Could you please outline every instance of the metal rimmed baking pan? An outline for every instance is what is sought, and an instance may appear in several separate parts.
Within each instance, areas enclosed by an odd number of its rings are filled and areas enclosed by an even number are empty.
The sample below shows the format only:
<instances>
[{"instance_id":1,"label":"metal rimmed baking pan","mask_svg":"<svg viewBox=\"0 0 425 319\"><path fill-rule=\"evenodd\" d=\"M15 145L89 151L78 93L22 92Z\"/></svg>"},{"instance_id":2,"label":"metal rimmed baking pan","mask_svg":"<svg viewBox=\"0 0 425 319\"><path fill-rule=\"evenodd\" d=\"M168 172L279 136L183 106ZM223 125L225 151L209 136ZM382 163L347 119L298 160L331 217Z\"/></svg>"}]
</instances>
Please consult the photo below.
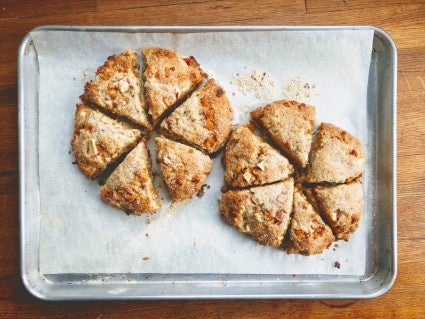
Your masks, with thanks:
<instances>
[{"instance_id":1,"label":"metal rimmed baking pan","mask_svg":"<svg viewBox=\"0 0 425 319\"><path fill-rule=\"evenodd\" d=\"M375 192L370 206L374 213L373 223L368 231L367 272L361 276L335 276L331 275L251 274L200 273L180 274L158 273L77 273L45 274L40 271L40 187L38 143L39 124L38 119L39 66L37 53L29 33L24 39L19 50L19 123L20 181L21 271L22 279L29 291L39 298L51 300L94 299L189 299L262 298L312 299L337 298L372 298L383 294L389 289L395 280L397 264L396 211L396 82L397 61L395 45L387 34L379 29L367 26L341 27L203 27L81 27L48 26L35 29L39 31L67 31L135 33L169 33L251 31L279 31L374 30L372 58L370 64L367 101L368 105L369 134L374 137L374 169Z\"/></svg>"}]
</instances>

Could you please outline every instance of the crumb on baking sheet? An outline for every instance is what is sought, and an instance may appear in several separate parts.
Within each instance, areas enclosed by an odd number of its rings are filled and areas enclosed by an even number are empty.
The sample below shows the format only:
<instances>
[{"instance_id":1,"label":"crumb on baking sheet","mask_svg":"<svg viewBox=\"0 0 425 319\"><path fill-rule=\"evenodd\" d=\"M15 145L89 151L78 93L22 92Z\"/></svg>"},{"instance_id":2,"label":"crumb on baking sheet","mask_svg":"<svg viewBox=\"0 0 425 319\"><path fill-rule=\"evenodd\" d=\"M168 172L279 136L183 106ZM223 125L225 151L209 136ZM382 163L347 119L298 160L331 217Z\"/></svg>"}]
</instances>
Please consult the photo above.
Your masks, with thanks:
<instances>
[{"instance_id":1,"label":"crumb on baking sheet","mask_svg":"<svg viewBox=\"0 0 425 319\"><path fill-rule=\"evenodd\" d=\"M340 269L340 264L337 260L334 264L334 267Z\"/></svg>"},{"instance_id":2,"label":"crumb on baking sheet","mask_svg":"<svg viewBox=\"0 0 425 319\"><path fill-rule=\"evenodd\" d=\"M146 261L150 260L150 258L148 257L143 257L143 260Z\"/></svg>"},{"instance_id":3,"label":"crumb on baking sheet","mask_svg":"<svg viewBox=\"0 0 425 319\"><path fill-rule=\"evenodd\" d=\"M305 82L298 77L295 79L293 79L283 85L283 95L285 99L308 103L311 102L311 98L316 94L314 90L316 86L313 84Z\"/></svg>"},{"instance_id":4,"label":"crumb on baking sheet","mask_svg":"<svg viewBox=\"0 0 425 319\"><path fill-rule=\"evenodd\" d=\"M244 94L253 93L257 99L273 99L275 96L275 91L277 86L276 82L266 71L262 70L254 69L250 74L244 75L240 75L238 72L230 83L237 86L238 89Z\"/></svg>"}]
</instances>

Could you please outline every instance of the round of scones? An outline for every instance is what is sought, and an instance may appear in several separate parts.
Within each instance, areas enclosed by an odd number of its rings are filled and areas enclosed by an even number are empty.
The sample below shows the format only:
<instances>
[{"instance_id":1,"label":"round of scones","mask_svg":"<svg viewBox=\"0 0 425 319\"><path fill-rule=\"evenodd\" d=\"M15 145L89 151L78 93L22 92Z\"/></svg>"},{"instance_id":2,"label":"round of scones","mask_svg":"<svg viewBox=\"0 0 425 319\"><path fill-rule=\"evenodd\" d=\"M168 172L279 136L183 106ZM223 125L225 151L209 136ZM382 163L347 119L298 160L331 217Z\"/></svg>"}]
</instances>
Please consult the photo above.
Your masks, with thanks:
<instances>
[{"instance_id":1,"label":"round of scones","mask_svg":"<svg viewBox=\"0 0 425 319\"><path fill-rule=\"evenodd\" d=\"M321 123L314 134L315 107L294 101L277 101L251 111L251 123L232 129L233 110L224 89L203 71L195 58L181 56L176 52L161 48L145 48L141 50L142 74L139 73L139 56L132 50L110 56L104 64L98 68L95 79L86 83L80 103L76 106L74 131L71 144L78 165L82 173L91 179L108 177L100 189L100 194L105 203L137 215L158 211L162 206L154 184L151 158L146 144L153 130L160 134L155 138L156 156L162 178L173 201L178 202L189 199L202 190L205 181L212 169L212 157L225 147L223 158L225 190L219 199L219 210L224 219L241 232L250 234L259 244L283 248L289 253L298 253L307 255L320 253L338 239L348 240L350 235L357 229L363 207L363 188L360 181L365 165L365 153L359 140L344 130L331 124ZM254 126L258 127L266 138L254 134Z\"/></svg>"}]
</instances>

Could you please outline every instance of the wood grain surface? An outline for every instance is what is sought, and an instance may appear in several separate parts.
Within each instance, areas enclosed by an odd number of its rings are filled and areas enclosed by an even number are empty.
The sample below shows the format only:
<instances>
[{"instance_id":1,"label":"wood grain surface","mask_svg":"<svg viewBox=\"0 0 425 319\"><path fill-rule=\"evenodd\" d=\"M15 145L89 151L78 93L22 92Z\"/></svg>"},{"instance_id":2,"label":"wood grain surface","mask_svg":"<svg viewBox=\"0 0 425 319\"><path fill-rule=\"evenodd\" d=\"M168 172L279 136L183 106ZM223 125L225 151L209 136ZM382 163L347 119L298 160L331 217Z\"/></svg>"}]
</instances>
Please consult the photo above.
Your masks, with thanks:
<instances>
[{"instance_id":1,"label":"wood grain surface","mask_svg":"<svg viewBox=\"0 0 425 319\"><path fill-rule=\"evenodd\" d=\"M0 318L285 318L417 318L425 318L425 235L425 145L425 1L391 0L384 1L362 0L285 0L221 1L193 0L173 1L80 0L60 1L0 0L0 9L0 228ZM346 24L365 25L374 25L384 29L391 35L397 45L399 58L398 79L398 276L392 289L382 297L370 300L347 301L296 301L274 300L248 301L171 301L87 302L57 303L40 301L31 296L24 288L19 276L18 181L17 90L17 49L24 35L34 27L49 24L78 25L342 25Z\"/></svg>"}]
</instances>

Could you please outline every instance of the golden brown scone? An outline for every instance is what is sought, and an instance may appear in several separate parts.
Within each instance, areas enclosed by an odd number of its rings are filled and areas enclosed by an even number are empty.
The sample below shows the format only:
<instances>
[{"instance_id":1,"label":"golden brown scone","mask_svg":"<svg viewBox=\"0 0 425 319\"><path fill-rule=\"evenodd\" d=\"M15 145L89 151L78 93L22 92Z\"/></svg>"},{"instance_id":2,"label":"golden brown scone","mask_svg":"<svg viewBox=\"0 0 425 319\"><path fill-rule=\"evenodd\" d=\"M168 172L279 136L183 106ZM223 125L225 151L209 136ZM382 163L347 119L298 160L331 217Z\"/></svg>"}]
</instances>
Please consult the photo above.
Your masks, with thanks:
<instances>
[{"instance_id":1,"label":"golden brown scone","mask_svg":"<svg viewBox=\"0 0 425 319\"><path fill-rule=\"evenodd\" d=\"M281 246L287 230L290 218L292 208L294 184L293 178L288 178L286 181L277 183L271 185L255 187L243 190L231 190L221 195L220 202L220 212L227 222L243 233L249 233L259 244L277 247Z\"/></svg>"},{"instance_id":2,"label":"golden brown scone","mask_svg":"<svg viewBox=\"0 0 425 319\"><path fill-rule=\"evenodd\" d=\"M307 165L312 138L312 134L315 118L315 107L294 101L283 100L271 103L263 107L255 109L251 112L251 116L254 121L281 149L286 154L293 160L298 167L303 168Z\"/></svg>"},{"instance_id":3,"label":"golden brown scone","mask_svg":"<svg viewBox=\"0 0 425 319\"><path fill-rule=\"evenodd\" d=\"M306 255L318 254L323 252L335 239L330 228L323 221L320 216L299 190L295 189L294 191L293 210L293 216L290 224L290 228L289 232L290 236L290 242L287 249L288 253L298 253Z\"/></svg>"},{"instance_id":4,"label":"golden brown scone","mask_svg":"<svg viewBox=\"0 0 425 319\"><path fill-rule=\"evenodd\" d=\"M72 147L77 163L84 174L91 179L95 178L112 162L120 156L135 146L141 135L140 131L132 128L127 124L113 119L96 110L79 103L76 108L75 117L74 133L71 142Z\"/></svg>"},{"instance_id":5,"label":"golden brown scone","mask_svg":"<svg viewBox=\"0 0 425 319\"><path fill-rule=\"evenodd\" d=\"M158 198L157 192L153 184L150 160L146 145L144 141L140 141L138 145L128 154L124 160L115 170L110 176L100 191L102 199L108 204L115 207L120 208L138 215L145 213L155 212L161 208L161 204Z\"/></svg>"},{"instance_id":6,"label":"golden brown scone","mask_svg":"<svg viewBox=\"0 0 425 319\"><path fill-rule=\"evenodd\" d=\"M161 173L174 203L190 198L200 190L211 170L212 164L211 158L200 151L194 148L168 139L163 137L158 137L155 139L157 151L157 160L159 164Z\"/></svg>"},{"instance_id":7,"label":"golden brown scone","mask_svg":"<svg viewBox=\"0 0 425 319\"><path fill-rule=\"evenodd\" d=\"M225 170L224 175L225 182L233 187L244 187L265 184L283 180L293 173L293 167L286 158L259 137L255 135L247 125L241 125L233 131L227 144L223 160Z\"/></svg>"},{"instance_id":8,"label":"golden brown scone","mask_svg":"<svg viewBox=\"0 0 425 319\"><path fill-rule=\"evenodd\" d=\"M361 176L364 170L365 164L365 154L361 142L356 138L344 130L331 124L325 123L321 123L316 132L312 146L310 157L310 162L305 175L305 181L312 183L328 182L331 183L342 183L349 182Z\"/></svg>"},{"instance_id":9,"label":"golden brown scone","mask_svg":"<svg viewBox=\"0 0 425 319\"><path fill-rule=\"evenodd\" d=\"M203 80L206 76L195 59L194 57L182 57L174 51L158 48L145 48L141 50L144 57L143 79L144 83L146 100L148 107L148 111L151 116L154 126L160 120L163 113L188 94L192 92Z\"/></svg>"},{"instance_id":10,"label":"golden brown scone","mask_svg":"<svg viewBox=\"0 0 425 319\"><path fill-rule=\"evenodd\" d=\"M110 112L119 116L125 117L133 122L138 124L147 129L151 129L145 109L143 97L141 93L141 83L138 68L137 54L131 50L127 50L123 53L110 56L103 66L99 67L97 71L95 80L87 82L85 86L85 92L80 98L86 103L92 103Z\"/></svg>"},{"instance_id":11,"label":"golden brown scone","mask_svg":"<svg viewBox=\"0 0 425 319\"><path fill-rule=\"evenodd\" d=\"M358 227L361 214L363 210L363 190L362 185L358 180L356 182L329 187L321 186L317 186L313 188L314 195L328 223L331 227L337 239L348 240L351 233L353 233Z\"/></svg>"},{"instance_id":12,"label":"golden brown scone","mask_svg":"<svg viewBox=\"0 0 425 319\"><path fill-rule=\"evenodd\" d=\"M185 142L210 154L215 152L223 147L231 131L233 112L230 103L225 94L224 90L216 83L214 79L210 79L203 88L196 92L161 123L161 131L165 134L171 137Z\"/></svg>"}]
</instances>

